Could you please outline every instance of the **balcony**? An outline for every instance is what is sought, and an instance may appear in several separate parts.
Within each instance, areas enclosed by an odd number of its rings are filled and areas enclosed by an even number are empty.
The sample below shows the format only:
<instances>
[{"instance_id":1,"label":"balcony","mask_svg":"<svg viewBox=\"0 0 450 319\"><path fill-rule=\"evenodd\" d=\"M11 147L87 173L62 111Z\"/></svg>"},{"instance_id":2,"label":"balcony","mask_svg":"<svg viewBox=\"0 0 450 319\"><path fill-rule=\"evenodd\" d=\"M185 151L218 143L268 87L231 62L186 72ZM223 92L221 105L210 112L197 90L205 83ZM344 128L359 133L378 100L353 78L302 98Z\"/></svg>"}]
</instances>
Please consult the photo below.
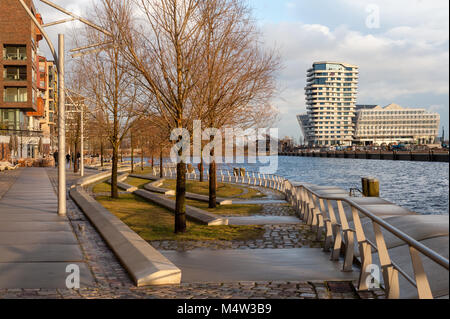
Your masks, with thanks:
<instances>
[{"instance_id":1,"label":"balcony","mask_svg":"<svg viewBox=\"0 0 450 319\"><path fill-rule=\"evenodd\" d=\"M21 67L15 66L17 67L11 66L5 66L3 77L4 81L26 81L27 79L27 72L26 67Z\"/></svg>"},{"instance_id":2,"label":"balcony","mask_svg":"<svg viewBox=\"0 0 450 319\"><path fill-rule=\"evenodd\" d=\"M27 88L22 88L8 87L4 89L4 102L20 103L27 102Z\"/></svg>"},{"instance_id":3,"label":"balcony","mask_svg":"<svg viewBox=\"0 0 450 319\"><path fill-rule=\"evenodd\" d=\"M16 46L4 45L3 52L3 59L6 60L16 60L23 61L27 60L27 57L26 46Z\"/></svg>"}]
</instances>

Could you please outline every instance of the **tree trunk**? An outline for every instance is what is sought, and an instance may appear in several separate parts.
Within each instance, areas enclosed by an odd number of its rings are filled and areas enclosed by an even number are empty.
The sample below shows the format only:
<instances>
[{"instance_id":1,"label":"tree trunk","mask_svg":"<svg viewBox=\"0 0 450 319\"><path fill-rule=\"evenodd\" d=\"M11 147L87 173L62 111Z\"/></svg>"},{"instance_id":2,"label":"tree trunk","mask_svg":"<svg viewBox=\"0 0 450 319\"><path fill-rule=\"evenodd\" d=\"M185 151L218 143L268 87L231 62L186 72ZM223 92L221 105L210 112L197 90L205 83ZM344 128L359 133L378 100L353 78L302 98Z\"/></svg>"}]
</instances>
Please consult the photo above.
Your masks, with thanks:
<instances>
[{"instance_id":1,"label":"tree trunk","mask_svg":"<svg viewBox=\"0 0 450 319\"><path fill-rule=\"evenodd\" d=\"M217 193L216 195L217 187L216 168L216 164L215 160L213 160L210 165L209 170L209 208L216 208L217 204Z\"/></svg>"},{"instance_id":2,"label":"tree trunk","mask_svg":"<svg viewBox=\"0 0 450 319\"><path fill-rule=\"evenodd\" d=\"M161 148L160 153L160 178L161 178L165 177L163 175L163 152Z\"/></svg>"},{"instance_id":3,"label":"tree trunk","mask_svg":"<svg viewBox=\"0 0 450 319\"><path fill-rule=\"evenodd\" d=\"M154 164L154 156L152 152L151 159L151 168L153 172Z\"/></svg>"},{"instance_id":4,"label":"tree trunk","mask_svg":"<svg viewBox=\"0 0 450 319\"><path fill-rule=\"evenodd\" d=\"M103 141L101 141L100 151L101 161L101 167L105 166L104 165L104 155L103 157L104 150Z\"/></svg>"},{"instance_id":5,"label":"tree trunk","mask_svg":"<svg viewBox=\"0 0 450 319\"><path fill-rule=\"evenodd\" d=\"M134 156L133 143L133 139L132 134L130 134L130 138L131 154L131 173L134 173Z\"/></svg>"},{"instance_id":6,"label":"tree trunk","mask_svg":"<svg viewBox=\"0 0 450 319\"><path fill-rule=\"evenodd\" d=\"M209 169L209 208L216 208L217 204L216 198L217 196L216 192L217 188L216 169L216 164L214 156L215 156L215 148L212 148L210 152L210 157L211 161ZM211 142L213 142L213 137L211 137Z\"/></svg>"},{"instance_id":7,"label":"tree trunk","mask_svg":"<svg viewBox=\"0 0 450 319\"><path fill-rule=\"evenodd\" d=\"M141 171L145 170L144 169L144 146L145 145L141 144Z\"/></svg>"},{"instance_id":8,"label":"tree trunk","mask_svg":"<svg viewBox=\"0 0 450 319\"><path fill-rule=\"evenodd\" d=\"M119 157L118 145L113 145L112 169L111 180L111 197L115 199L119 198L117 182L118 172L118 155Z\"/></svg>"},{"instance_id":9,"label":"tree trunk","mask_svg":"<svg viewBox=\"0 0 450 319\"><path fill-rule=\"evenodd\" d=\"M175 234L186 232L186 220L185 205L186 183L186 164L182 161L177 164L177 173L176 194L176 198L175 221Z\"/></svg>"},{"instance_id":10,"label":"tree trunk","mask_svg":"<svg viewBox=\"0 0 450 319\"><path fill-rule=\"evenodd\" d=\"M201 155L201 160L199 164L199 181L202 182L204 181L204 165L203 158Z\"/></svg>"},{"instance_id":11,"label":"tree trunk","mask_svg":"<svg viewBox=\"0 0 450 319\"><path fill-rule=\"evenodd\" d=\"M75 143L74 146L73 163L73 169L74 173L78 173L78 146L77 144L79 143Z\"/></svg>"}]
</instances>

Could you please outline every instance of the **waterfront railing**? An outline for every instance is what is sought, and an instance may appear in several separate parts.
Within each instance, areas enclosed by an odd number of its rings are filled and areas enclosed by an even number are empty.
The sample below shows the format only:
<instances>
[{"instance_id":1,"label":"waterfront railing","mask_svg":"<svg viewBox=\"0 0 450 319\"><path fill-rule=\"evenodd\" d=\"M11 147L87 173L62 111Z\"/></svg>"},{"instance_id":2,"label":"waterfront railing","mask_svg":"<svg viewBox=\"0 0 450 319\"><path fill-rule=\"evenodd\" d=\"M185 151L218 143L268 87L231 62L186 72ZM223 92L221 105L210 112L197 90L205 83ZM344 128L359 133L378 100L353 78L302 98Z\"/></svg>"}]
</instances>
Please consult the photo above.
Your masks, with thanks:
<instances>
[{"instance_id":1,"label":"waterfront railing","mask_svg":"<svg viewBox=\"0 0 450 319\"><path fill-rule=\"evenodd\" d=\"M359 272L358 289L362 291L368 290L373 277L372 268L374 259L378 259L382 276L379 283L384 286L386 294L389 299L397 299L401 296L399 274L415 289L420 299L432 299L433 295L429 283L429 275L425 270L423 262L423 255L448 272L449 268L449 260L410 236L391 225L354 200L351 194L325 195L314 189L313 185L305 183L296 183L279 176L248 172L241 174L228 170L218 170L217 179L223 182L265 187L284 193L288 202L293 206L300 218L316 232L318 240L322 240L324 244L323 250L330 253L330 259L336 261L343 257L343 271L353 271L355 266L355 259L359 264ZM385 231L396 238L409 248L410 265L413 271L413 275L408 274L406 267L401 267L391 259L385 237ZM374 241L369 240L361 219L369 220L374 232ZM176 178L176 167L163 167L163 176L167 178ZM199 173L195 170L187 174L188 180L199 180ZM154 168L153 175L159 175L159 168ZM209 180L209 172L206 170L205 181ZM344 209L344 203L349 207L350 211Z\"/></svg>"}]
</instances>

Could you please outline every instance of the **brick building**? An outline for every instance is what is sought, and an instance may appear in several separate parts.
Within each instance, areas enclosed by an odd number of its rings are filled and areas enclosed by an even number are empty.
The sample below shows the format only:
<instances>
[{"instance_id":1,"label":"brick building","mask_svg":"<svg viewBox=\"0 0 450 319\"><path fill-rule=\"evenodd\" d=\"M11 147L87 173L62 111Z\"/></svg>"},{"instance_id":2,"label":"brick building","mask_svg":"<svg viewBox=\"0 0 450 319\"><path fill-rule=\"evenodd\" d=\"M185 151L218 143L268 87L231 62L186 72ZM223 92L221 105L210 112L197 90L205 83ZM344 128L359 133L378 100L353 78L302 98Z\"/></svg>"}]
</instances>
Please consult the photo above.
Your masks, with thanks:
<instances>
[{"instance_id":1,"label":"brick building","mask_svg":"<svg viewBox=\"0 0 450 319\"><path fill-rule=\"evenodd\" d=\"M46 114L46 96L49 90L48 69L48 61L39 54L39 42L44 38L17 0L1 0L0 5L0 46L2 50L0 57L0 67L2 71L0 75L0 156L12 153L13 159L24 158L38 158L48 154L50 150L50 131L48 127L48 114ZM37 13L32 0L24 0L38 20L42 23L42 17ZM4 151L6 147L9 148L11 137L17 137L18 144L15 150Z\"/></svg>"}]
</instances>

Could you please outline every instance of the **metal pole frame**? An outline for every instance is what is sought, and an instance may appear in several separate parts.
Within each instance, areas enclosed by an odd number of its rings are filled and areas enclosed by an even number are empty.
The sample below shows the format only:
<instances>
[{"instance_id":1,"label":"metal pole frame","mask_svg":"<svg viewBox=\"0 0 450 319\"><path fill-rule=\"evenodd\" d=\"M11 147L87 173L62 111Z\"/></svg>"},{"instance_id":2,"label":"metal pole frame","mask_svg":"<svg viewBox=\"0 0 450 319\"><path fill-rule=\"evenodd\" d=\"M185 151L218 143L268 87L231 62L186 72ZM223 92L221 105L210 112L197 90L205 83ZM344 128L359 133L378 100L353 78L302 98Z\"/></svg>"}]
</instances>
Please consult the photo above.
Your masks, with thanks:
<instances>
[{"instance_id":1,"label":"metal pole frame","mask_svg":"<svg viewBox=\"0 0 450 319\"><path fill-rule=\"evenodd\" d=\"M66 180L65 159L66 147L65 143L66 133L65 123L66 117L65 110L64 71L64 34L58 34L58 52L59 56L58 63L58 75L59 73L58 82L58 159L59 163L58 168L58 215L62 216L66 216Z\"/></svg>"},{"instance_id":2,"label":"metal pole frame","mask_svg":"<svg viewBox=\"0 0 450 319\"><path fill-rule=\"evenodd\" d=\"M81 148L80 157L80 176L84 178L84 107L84 103L80 105L79 106L79 110L74 112L79 112L80 114L80 129L81 133L80 140L80 150ZM76 105L74 101L69 93L67 93L68 98L69 98L74 106ZM66 113L69 113L73 111L71 111L66 111ZM68 92L72 90L66 89Z\"/></svg>"},{"instance_id":3,"label":"metal pole frame","mask_svg":"<svg viewBox=\"0 0 450 319\"><path fill-rule=\"evenodd\" d=\"M42 34L48 45L55 61L58 72L58 145L58 159L59 163L58 170L58 216L66 216L66 182L65 159L65 103L64 80L64 34L58 34L58 54L57 54L53 45L44 29L23 0L18 0L33 22ZM39 0L42 2L97 30L109 36L113 35L106 30L85 19L74 14L47 0ZM47 26L55 24L49 23ZM84 174L84 166L82 172Z\"/></svg>"},{"instance_id":4,"label":"metal pole frame","mask_svg":"<svg viewBox=\"0 0 450 319\"><path fill-rule=\"evenodd\" d=\"M25 3L21 0L19 0L20 3L37 28L40 30L50 49L56 64L58 72L58 163L59 161L58 170L58 216L66 216L66 189L65 154L65 109L64 80L64 34L58 34L58 55L56 52L47 34Z\"/></svg>"}]
</instances>

